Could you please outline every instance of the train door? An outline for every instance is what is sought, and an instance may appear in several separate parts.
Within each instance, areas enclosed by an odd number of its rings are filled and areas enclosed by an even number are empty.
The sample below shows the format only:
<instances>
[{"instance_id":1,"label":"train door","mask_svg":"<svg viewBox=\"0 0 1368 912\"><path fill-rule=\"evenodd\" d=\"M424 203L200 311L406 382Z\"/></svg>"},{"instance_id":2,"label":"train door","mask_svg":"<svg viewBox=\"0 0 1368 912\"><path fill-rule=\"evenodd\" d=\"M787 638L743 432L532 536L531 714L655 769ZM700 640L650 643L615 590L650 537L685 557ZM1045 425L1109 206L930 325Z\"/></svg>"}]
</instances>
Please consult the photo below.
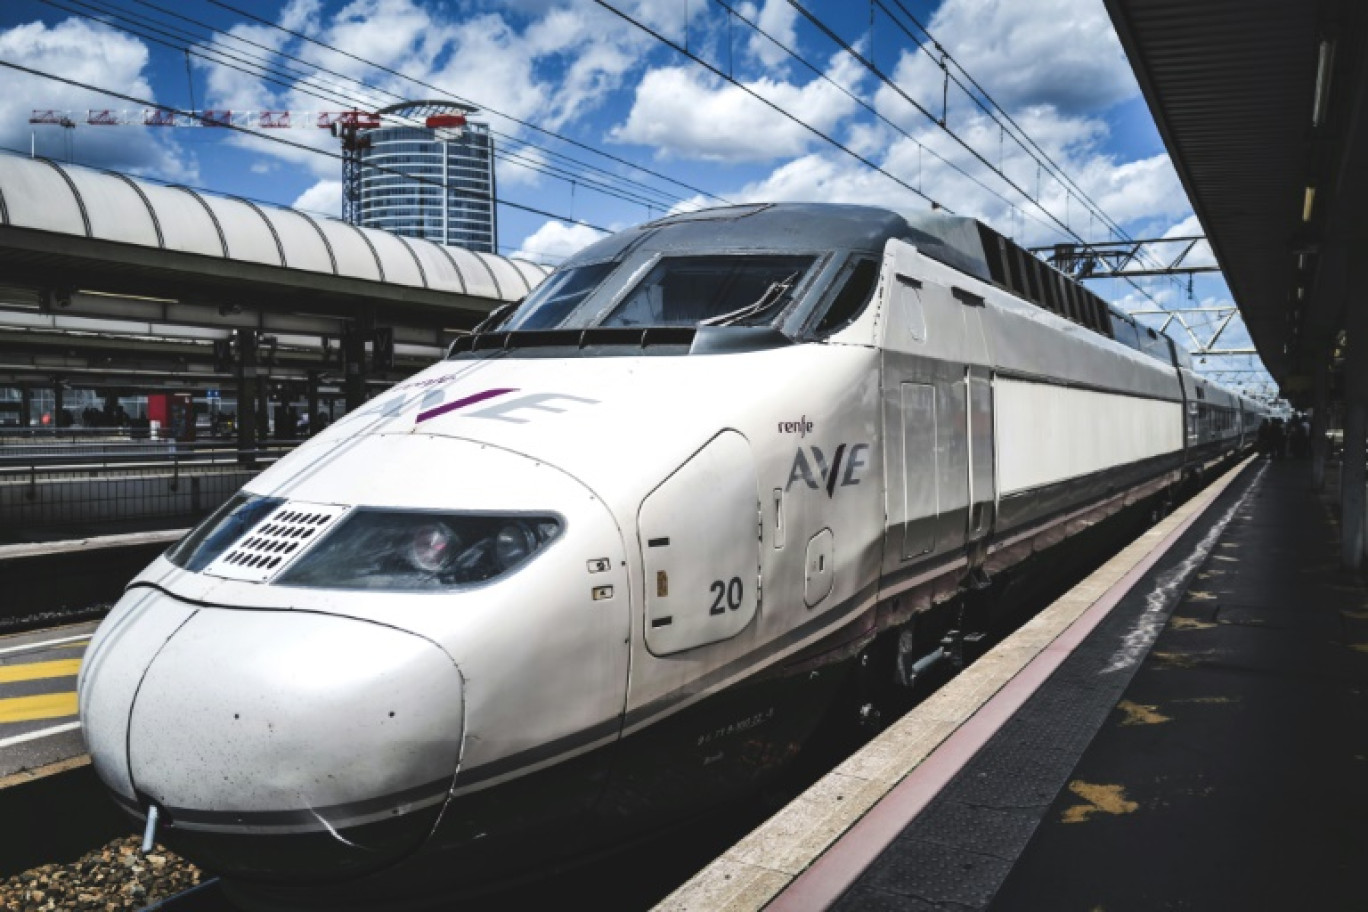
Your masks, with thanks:
<instances>
[{"instance_id":1,"label":"train door","mask_svg":"<svg viewBox=\"0 0 1368 912\"><path fill-rule=\"evenodd\" d=\"M980 366L966 367L966 382L968 389L969 497L970 507L966 536L969 541L980 541L991 531L995 518L996 504L995 479L995 441L993 415L993 390L988 370Z\"/></svg>"},{"instance_id":2,"label":"train door","mask_svg":"<svg viewBox=\"0 0 1368 912\"><path fill-rule=\"evenodd\" d=\"M954 290L921 277L923 260L912 246L894 240L889 244L886 318L882 342L885 464L887 468L886 507L888 522L883 570L886 576L921 558L958 550L970 536L981 537L991 525L992 473L991 388L986 370L980 366L966 373L966 363L982 364L985 347L979 307L958 298ZM979 437L980 456L971 456L971 437ZM984 505L971 511L971 502Z\"/></svg>"},{"instance_id":3,"label":"train door","mask_svg":"<svg viewBox=\"0 0 1368 912\"><path fill-rule=\"evenodd\" d=\"M937 415L935 386L931 383L901 382L898 387L899 394L898 411L889 433L896 427L896 457L888 460L892 473L889 495L890 524L896 522L897 533L890 532L900 543L900 560L905 561L933 552L936 542L935 527L939 517L938 488L937 480L939 471L936 442Z\"/></svg>"},{"instance_id":4,"label":"train door","mask_svg":"<svg viewBox=\"0 0 1368 912\"><path fill-rule=\"evenodd\" d=\"M960 311L965 323L964 347L961 356L965 364L967 465L968 481L968 511L965 537L968 542L980 541L988 535L994 523L996 504L995 479L995 448L991 373L987 366L990 362L984 324L985 302L982 297L957 288L952 290L952 297L961 305Z\"/></svg>"}]
</instances>

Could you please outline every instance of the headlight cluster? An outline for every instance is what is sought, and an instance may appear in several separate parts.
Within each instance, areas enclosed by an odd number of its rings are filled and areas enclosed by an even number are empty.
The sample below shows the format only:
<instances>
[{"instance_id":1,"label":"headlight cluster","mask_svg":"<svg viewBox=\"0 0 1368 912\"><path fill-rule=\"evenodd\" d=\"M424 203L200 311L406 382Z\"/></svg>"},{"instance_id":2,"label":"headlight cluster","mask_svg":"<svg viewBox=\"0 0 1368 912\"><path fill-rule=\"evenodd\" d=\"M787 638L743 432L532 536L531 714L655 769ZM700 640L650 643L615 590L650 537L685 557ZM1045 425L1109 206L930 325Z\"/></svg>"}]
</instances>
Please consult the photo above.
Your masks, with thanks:
<instances>
[{"instance_id":1,"label":"headlight cluster","mask_svg":"<svg viewBox=\"0 0 1368 912\"><path fill-rule=\"evenodd\" d=\"M525 562L556 537L562 525L552 516L490 516L395 511L360 508L340 522L328 535L274 581L281 585L337 589L436 590L490 580Z\"/></svg>"}]
</instances>

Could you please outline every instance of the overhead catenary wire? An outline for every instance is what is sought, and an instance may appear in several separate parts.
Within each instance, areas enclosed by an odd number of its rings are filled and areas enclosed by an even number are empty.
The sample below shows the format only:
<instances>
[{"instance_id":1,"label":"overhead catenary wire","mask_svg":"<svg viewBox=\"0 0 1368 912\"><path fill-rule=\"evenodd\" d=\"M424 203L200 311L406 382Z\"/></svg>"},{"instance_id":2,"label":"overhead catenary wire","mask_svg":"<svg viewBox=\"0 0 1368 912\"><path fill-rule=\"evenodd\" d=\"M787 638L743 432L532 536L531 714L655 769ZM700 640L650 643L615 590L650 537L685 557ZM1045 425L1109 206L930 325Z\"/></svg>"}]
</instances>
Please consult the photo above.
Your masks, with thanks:
<instances>
[{"instance_id":1,"label":"overhead catenary wire","mask_svg":"<svg viewBox=\"0 0 1368 912\"><path fill-rule=\"evenodd\" d=\"M188 16L147 0L130 0L139 5L190 24L209 33L209 40L230 40L309 67L308 71L291 67L286 70L302 74L301 79L316 79L319 73L349 82L367 91L387 96L397 101L409 100L399 93L373 85L359 78L302 58L283 49L270 46L216 27L199 19ZM553 149L500 131L491 127L489 132L498 137L528 145L554 158L558 158L608 179L629 184L642 192L659 195L663 201L653 204L656 208L665 208L671 205L687 202L687 198L674 194L628 176L616 173ZM108 0L102 0L106 6L113 6ZM498 116L508 117L496 111L490 111ZM332 48L323 42L321 47ZM254 59L263 60L258 54ZM282 33L289 33L281 27Z\"/></svg>"},{"instance_id":2,"label":"overhead catenary wire","mask_svg":"<svg viewBox=\"0 0 1368 912\"><path fill-rule=\"evenodd\" d=\"M1062 220L1028 192L1004 173L995 167L980 153L954 132L942 118L938 118L922 104L915 99L856 48L837 34L798 0L787 0L790 5L837 46L944 132L955 142L1041 212L1066 235L1081 243L1087 243L1066 221ZM1158 307L1164 306L1132 278L1125 278L1126 283Z\"/></svg>"},{"instance_id":3,"label":"overhead catenary wire","mask_svg":"<svg viewBox=\"0 0 1368 912\"><path fill-rule=\"evenodd\" d=\"M967 88L949 69L945 68L947 80L952 82L982 111L1005 132L1005 125L1010 125L1013 140L1039 167L1043 167L1063 188L1084 203L1092 217L1097 218L1119 240L1133 240L1129 233L1098 204L1011 116L940 42L924 23L911 12L902 0L890 0L897 8L926 38L935 50L935 55L900 21L882 0L871 0L871 17L874 6L883 11L888 18L913 44L916 49L933 61L943 66L948 63L982 96L983 101ZM1158 301L1142 289L1142 294L1161 307Z\"/></svg>"},{"instance_id":4,"label":"overhead catenary wire","mask_svg":"<svg viewBox=\"0 0 1368 912\"><path fill-rule=\"evenodd\" d=\"M1083 241L1069 226L1012 180L992 166L983 155L971 146L900 86L888 77L870 60L850 43L845 40L797 0L788 0L789 4L845 53L875 76L885 85L914 107L918 112L937 125L957 144L977 160L998 175L1005 183L1040 210L1046 217L1067 234Z\"/></svg>"},{"instance_id":5,"label":"overhead catenary wire","mask_svg":"<svg viewBox=\"0 0 1368 912\"><path fill-rule=\"evenodd\" d=\"M335 47L297 30L281 25L220 0L205 0L205 2L270 28L275 29L342 56L439 93L459 102L478 108L522 126L610 160L642 173L647 174L728 206L732 203L725 198L690 184L539 125L462 96L447 89Z\"/></svg>"},{"instance_id":6,"label":"overhead catenary wire","mask_svg":"<svg viewBox=\"0 0 1368 912\"><path fill-rule=\"evenodd\" d=\"M974 176L921 142L870 104L823 72L820 68L780 41L755 22L733 7L725 0L712 0L734 17L743 22L768 40L794 60L826 83L831 85L879 120L917 146L919 155L925 151L954 171L972 182L1010 207L1015 205L992 188L983 183Z\"/></svg>"},{"instance_id":7,"label":"overhead catenary wire","mask_svg":"<svg viewBox=\"0 0 1368 912\"><path fill-rule=\"evenodd\" d=\"M271 73L288 72L302 83L315 78L318 71L327 72L336 77L350 81L372 92L383 93L388 90L378 89L355 78L311 64L315 69L311 72L306 72L293 67L272 70L269 65L261 65L261 57L256 57L252 64L242 58L229 54L229 59L257 67L262 71L250 74L301 92L330 101L335 99L323 96L302 84L288 84L277 78L273 78ZM870 112L904 136L918 145L919 149L924 148L922 144L857 96L831 79L817 67L767 33L755 23L729 6L724 0L715 0L733 16L738 17L750 27L767 38L791 57L845 94L866 110ZM272 54L303 62L300 58L236 35L214 31L212 27L198 20L176 13L148 0L132 0L140 5L193 24L211 32L211 39L217 39L219 35L224 39L230 39L253 46ZM525 159L515 159L518 163L543 173L548 173L562 180L575 184L581 183L588 187L649 208L661 204L646 201L640 198L631 198L608 189L592 180L551 168L540 167L534 162L529 162ZM1010 201L956 164L947 160L933 150L927 150L938 159L957 172L996 197L1008 206L1014 206ZM207 60L211 60L218 64L242 71L241 67L201 54ZM89 6L99 0L65 0L69 2ZM185 37L186 32L180 31L181 40L193 40L201 37L196 35ZM106 3L105 9L121 9ZM52 5L60 5L51 0L42 0ZM211 48L213 52L223 54L219 48ZM158 30L160 34L167 35L165 31ZM341 97L336 94L334 89L334 97ZM289 34L294 33L281 29ZM129 9L122 11L131 13ZM324 43L324 47L332 47ZM351 97L347 101L355 101ZM389 92L394 97L400 97ZM144 34L140 37L148 37Z\"/></svg>"},{"instance_id":8,"label":"overhead catenary wire","mask_svg":"<svg viewBox=\"0 0 1368 912\"><path fill-rule=\"evenodd\" d=\"M328 103L351 107L378 108L382 106L381 99L362 99L332 87L307 82L318 75L291 68L273 69L258 57L244 58L221 48L175 43L200 39L181 30L170 32L108 12L119 8L93 0L39 0L50 6L84 17L104 21L95 15L70 8L66 3L97 10L128 24L111 26L149 41L194 55L214 65L221 66L287 89L293 90ZM512 161L535 172L580 184L596 191L645 208L650 212L657 209L665 210L681 202L680 197L665 201L616 187L596 177L570 173L564 169L511 154L496 145L494 151L496 158ZM379 94L388 94L393 99L402 101L402 96L366 85L367 90ZM420 127L422 122L411 118L396 118ZM660 193L656 188L640 185L649 192ZM350 80L364 86L358 79ZM336 76L347 79L342 73Z\"/></svg>"},{"instance_id":9,"label":"overhead catenary wire","mask_svg":"<svg viewBox=\"0 0 1368 912\"><path fill-rule=\"evenodd\" d=\"M596 4L608 10L665 46L688 58L715 75L735 86L773 110L865 165L932 204L933 208L954 214L954 210L946 206L828 134L803 121L688 49L685 45L673 40L604 0L593 0ZM833 33L795 0L788 2L853 57L868 68L884 83L904 97L920 111L935 121L929 112L877 69L871 66L856 50ZM1082 238L1052 213L1011 181L1006 181L1067 234L1082 242ZM1126 279L1128 283L1157 306L1163 306L1132 279ZM987 164L985 160L951 131L947 130L951 137L965 147L970 154ZM755 31L781 47L780 43L758 26L751 26Z\"/></svg>"},{"instance_id":10,"label":"overhead catenary wire","mask_svg":"<svg viewBox=\"0 0 1368 912\"><path fill-rule=\"evenodd\" d=\"M1036 153L1031 157L1039 162L1042 158L1057 178L1071 189L1107 227L1117 233L1122 239L1126 239L1124 231L1035 141L1011 116L941 44L923 23L907 9L902 0L892 0L896 7L923 33L946 62L953 65L988 103L1013 129L1013 139L1023 150L1031 154L1024 146L1028 145ZM922 44L899 21L881 0L871 0L871 4L883 10L890 20L924 53L932 57ZM950 79L993 120L1002 125L997 116L950 74Z\"/></svg>"},{"instance_id":11,"label":"overhead catenary wire","mask_svg":"<svg viewBox=\"0 0 1368 912\"><path fill-rule=\"evenodd\" d=\"M870 168L938 208L952 214L953 210L880 166L828 134L807 123L742 83L682 45L611 5L604 0L593 0L597 5L613 13L666 46L687 57L714 74L730 83L779 114Z\"/></svg>"},{"instance_id":12,"label":"overhead catenary wire","mask_svg":"<svg viewBox=\"0 0 1368 912\"><path fill-rule=\"evenodd\" d=\"M223 41L231 41L248 44L264 50L273 55L283 57L303 63L315 68L308 72L286 65L281 65L273 70L270 63L261 63L262 58L256 57L255 62L244 61L241 57L236 57L231 54L227 55L228 59L237 60L260 71L249 74L264 79L268 80L278 85L286 85L291 89L300 91L305 94L331 101L337 98L345 97L340 89L333 87L329 88L327 81L319 77L320 72L327 73L339 79L343 79L363 88L366 92L375 93L386 93L395 98L400 98L397 94L384 89L379 89L353 77L307 62L278 48L272 48L231 33L214 30L213 27L191 17L187 17L147 0L132 0L142 6L156 10L166 15L173 16L179 20L191 23L211 32L211 40L217 42L221 39ZM566 169L557 168L522 157L506 156L500 155L503 159L538 172L571 183L572 187L581 186L596 190L623 200L647 207L649 211L653 208L666 208L665 204L659 200L653 201L630 192L623 192L619 189L611 189L598 184L594 180L574 173ZM1009 116L1002 112L1004 117L1010 122L1013 128L1012 138L1015 143L1024 149L1023 141L1030 144L1047 162L1050 170L1061 182L1062 187L1065 181L1072 187L1078 199L1097 211L1105 222L1112 222L1081 189L1045 154L1015 121L1011 121ZM238 13L270 27L277 29L283 33L295 36L338 54L367 64L418 83L428 85L398 72L366 60L362 57L338 49L326 43L313 38L300 32L293 31L277 24L251 15L228 4L209 0L214 5ZM791 49L783 45L765 32L752 22L739 14L723 0L714 0L730 13L742 19L748 25L780 47L791 57L799 62L842 91L857 102L866 110L870 111L886 123L892 124L869 105L837 83L820 70ZM1006 204L1016 209L1015 205L1008 201L999 193L986 185L980 180L971 175L954 163L948 161L930 149L926 149L932 154L962 175L971 180L979 186L995 196ZM964 68L955 61L946 53L944 58L949 60L955 67L974 87L996 107L1001 110L991 98ZM996 117L956 78L951 74L950 78L954 79L957 86L983 110L996 121ZM919 28L926 32L928 37L934 44L935 40L925 29L906 9L898 0L893 0L903 12L907 14ZM271 73L279 74L288 73L295 81L287 84L279 79L272 79ZM240 71L247 72L239 67L235 67L221 59L216 60L206 55L202 59L209 60L217 65L229 66ZM1136 291L1158 304L1148 292L1131 280L1129 283ZM1067 221L1062 223L1047 209L1038 203L1034 203L1057 224L1062 224L1067 228ZM901 135L918 144L919 149L926 148L904 130L893 125ZM895 22L892 12L879 0L872 0ZM981 155L976 155L982 164L1004 177L999 169L993 169L991 163L986 161ZM560 153L528 143L533 148L537 148L549 155L562 155ZM603 6L623 18L631 18L623 16L621 12L600 1L599 5ZM88 7L92 5L91 0L67 0L67 2L80 3ZM897 23L900 29L911 39L916 42L915 36L911 35L901 23ZM313 90L312 86L317 86L330 94L330 97ZM595 167L577 160L569 159L582 167ZM924 193L918 193L922 198L927 199L935 205L939 205ZM1022 188L1015 187L1026 198L1030 199L1029 194L1026 194ZM355 103L355 95L348 97L349 103ZM799 8L801 12L805 12L799 3L794 2L794 6ZM563 138L553 132L542 130L550 135ZM223 53L219 48L211 48L212 52ZM973 154L974 150L965 144L965 148ZM866 159L862 160L867 166L873 164ZM677 196L671 203L677 203L681 202ZM1023 213L1034 220L1040 221L1027 213ZM507 117L499 112L491 111L497 115ZM509 136L510 140L525 142ZM655 188L651 188L652 192L662 192ZM918 47L925 52L925 48L921 48L921 44L917 42ZM192 36L190 41L200 36ZM627 163L632 167L638 167L631 163ZM1075 238L1079 236L1075 233L1071 232ZM658 41L661 36L654 35ZM943 51L937 43L936 48ZM600 173L609 174L600 169ZM649 173L654 173L646 169L642 169ZM123 10L133 15L132 11ZM917 103L908 98L914 105ZM923 109L929 118L930 114ZM885 176L890 173L884 170ZM500 200L501 205L507 202ZM592 150L597 154L600 150ZM699 188L691 188L697 192ZM757 95L760 100L766 100ZM621 178L619 174L613 177ZM690 54L695 60L699 59ZM160 34L167 34L163 30ZM910 188L917 193L917 189ZM509 119L517 121L516 118ZM44 0L45 3L51 0ZM889 82L885 77L884 81ZM904 183L905 187L910 186Z\"/></svg>"},{"instance_id":13,"label":"overhead catenary wire","mask_svg":"<svg viewBox=\"0 0 1368 912\"><path fill-rule=\"evenodd\" d=\"M96 86L73 79L22 65L8 60L0 59L0 67L59 82L71 86L145 107L154 108L180 116L189 117L191 113L169 105L161 104L107 88ZM341 154L292 141L279 136L228 123L215 126L220 129L225 129L310 153L324 156L340 161L344 158ZM613 233L611 229L582 220L519 203L503 200L497 200L500 204L545 217L573 223L607 234ZM384 173L394 174L415 182L441 188L442 184L438 181L409 174L381 165L367 164L368 167Z\"/></svg>"}]
</instances>

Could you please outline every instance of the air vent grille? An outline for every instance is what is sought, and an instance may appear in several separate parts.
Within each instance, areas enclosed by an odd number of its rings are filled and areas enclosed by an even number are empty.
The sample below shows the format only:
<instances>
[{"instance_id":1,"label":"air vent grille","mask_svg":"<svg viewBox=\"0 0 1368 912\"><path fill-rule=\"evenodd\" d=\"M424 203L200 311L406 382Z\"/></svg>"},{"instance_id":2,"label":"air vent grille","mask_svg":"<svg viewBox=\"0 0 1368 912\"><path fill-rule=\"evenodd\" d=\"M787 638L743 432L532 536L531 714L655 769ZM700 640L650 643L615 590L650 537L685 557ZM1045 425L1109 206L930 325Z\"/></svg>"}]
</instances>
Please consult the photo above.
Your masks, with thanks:
<instances>
[{"instance_id":1,"label":"air vent grille","mask_svg":"<svg viewBox=\"0 0 1368 912\"><path fill-rule=\"evenodd\" d=\"M269 581L322 537L323 533L347 512L348 507L287 501L239 539L205 570L207 574L233 579L260 582Z\"/></svg>"}]
</instances>

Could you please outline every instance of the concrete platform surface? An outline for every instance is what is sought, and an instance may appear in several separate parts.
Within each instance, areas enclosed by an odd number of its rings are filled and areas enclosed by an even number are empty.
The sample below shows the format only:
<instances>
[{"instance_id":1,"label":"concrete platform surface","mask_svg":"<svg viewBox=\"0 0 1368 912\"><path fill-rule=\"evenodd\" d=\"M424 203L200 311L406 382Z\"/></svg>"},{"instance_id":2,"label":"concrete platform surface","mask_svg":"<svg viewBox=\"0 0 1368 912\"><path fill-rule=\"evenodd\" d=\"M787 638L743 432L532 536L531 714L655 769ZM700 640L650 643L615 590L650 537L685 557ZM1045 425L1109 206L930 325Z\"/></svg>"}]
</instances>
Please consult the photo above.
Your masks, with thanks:
<instances>
[{"instance_id":1,"label":"concrete platform surface","mask_svg":"<svg viewBox=\"0 0 1368 912\"><path fill-rule=\"evenodd\" d=\"M664 900L657 908L668 912L778 910L896 908L982 907L994 893L1038 821L1162 625L1149 610L1157 586L1165 616L1183 582L1215 544L1215 528L1230 520L1256 470L1236 468L1156 525L880 735ZM1080 652L1103 665L1121 653L1125 669L1091 692L1092 720L1073 720L1067 695L1079 672L1069 667ZM1035 739L1033 750L1050 760L999 753L1015 736L1006 733L1032 705L1037 716L1063 722ZM1012 794L1001 798L1009 807L991 808L982 787L996 783ZM1064 681L1065 705L1039 699L1060 680ZM1072 730L1072 754L1064 737L1059 728Z\"/></svg>"},{"instance_id":2,"label":"concrete platform surface","mask_svg":"<svg viewBox=\"0 0 1368 912\"><path fill-rule=\"evenodd\" d=\"M1108 912L1156 909L1368 909L1368 591L1359 577L1339 570L1337 529L1329 506L1308 491L1306 462L1270 463L1178 604L1145 662L1050 806L1039 828L990 906L994 909L1104 909Z\"/></svg>"}]
</instances>

